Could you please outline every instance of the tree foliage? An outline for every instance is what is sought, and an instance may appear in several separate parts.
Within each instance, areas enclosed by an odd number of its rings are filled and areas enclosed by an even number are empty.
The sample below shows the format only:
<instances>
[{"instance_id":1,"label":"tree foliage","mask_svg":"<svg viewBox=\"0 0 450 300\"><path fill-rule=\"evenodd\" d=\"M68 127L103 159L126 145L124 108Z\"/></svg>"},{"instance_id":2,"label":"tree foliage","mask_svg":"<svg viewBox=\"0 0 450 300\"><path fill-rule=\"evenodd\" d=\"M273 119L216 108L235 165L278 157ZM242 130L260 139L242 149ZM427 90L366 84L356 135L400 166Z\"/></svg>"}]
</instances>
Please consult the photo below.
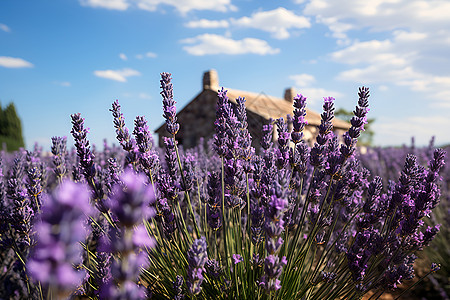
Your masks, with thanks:
<instances>
[{"instance_id":1,"label":"tree foliage","mask_svg":"<svg viewBox=\"0 0 450 300\"><path fill-rule=\"evenodd\" d=\"M3 109L0 104L0 148L5 144L8 151L13 151L17 150L21 147L25 146L22 133L22 126L21 121L16 111L14 103L10 103Z\"/></svg>"}]
</instances>

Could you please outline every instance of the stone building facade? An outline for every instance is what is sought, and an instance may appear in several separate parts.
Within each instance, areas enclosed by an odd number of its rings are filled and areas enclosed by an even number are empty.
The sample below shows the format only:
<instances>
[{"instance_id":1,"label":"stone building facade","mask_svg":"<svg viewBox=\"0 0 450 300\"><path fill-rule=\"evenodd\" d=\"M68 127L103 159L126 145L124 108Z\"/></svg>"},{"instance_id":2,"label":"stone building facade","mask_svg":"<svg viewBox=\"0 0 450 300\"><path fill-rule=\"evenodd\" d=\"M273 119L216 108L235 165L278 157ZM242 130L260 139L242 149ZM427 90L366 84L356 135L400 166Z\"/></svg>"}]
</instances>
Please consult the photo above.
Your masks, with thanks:
<instances>
[{"instance_id":1,"label":"stone building facade","mask_svg":"<svg viewBox=\"0 0 450 300\"><path fill-rule=\"evenodd\" d=\"M216 116L216 108L219 86L218 73L214 70L209 70L203 74L203 90L195 97L182 109L177 114L177 118L180 125L180 129L177 135L178 142L185 148L190 148L196 146L202 136L205 140L213 137L215 133L214 123ZM268 123L270 119L286 118L287 114L292 115L293 109L293 98L296 94L293 88L286 88L283 99L267 95L263 93L255 93L226 88L227 92L227 94L232 104L236 104L236 98L241 97L245 97L249 131L252 137L254 147L259 148L259 143L262 136L262 125ZM321 118L319 113L307 109L306 118L309 124L305 127L304 134L304 139L312 143L317 133L317 127L320 123ZM333 122L335 132L339 137L350 127L350 123L335 118ZM163 146L163 136L168 136L163 123L159 128L155 130L159 137L159 146ZM277 137L277 131L274 129L274 141Z\"/></svg>"}]
</instances>

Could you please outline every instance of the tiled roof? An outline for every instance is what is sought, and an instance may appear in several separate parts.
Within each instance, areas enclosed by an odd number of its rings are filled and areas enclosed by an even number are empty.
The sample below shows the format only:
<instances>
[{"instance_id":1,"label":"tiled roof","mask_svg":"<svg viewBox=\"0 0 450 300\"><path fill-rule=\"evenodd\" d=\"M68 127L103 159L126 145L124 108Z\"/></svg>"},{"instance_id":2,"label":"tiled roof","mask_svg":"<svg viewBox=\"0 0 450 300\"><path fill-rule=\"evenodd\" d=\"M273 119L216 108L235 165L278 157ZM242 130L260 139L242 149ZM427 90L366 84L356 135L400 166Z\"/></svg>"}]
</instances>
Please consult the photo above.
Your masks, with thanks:
<instances>
[{"instance_id":1,"label":"tiled roof","mask_svg":"<svg viewBox=\"0 0 450 300\"><path fill-rule=\"evenodd\" d=\"M245 97L246 103L245 101L246 109L267 119L271 118L276 119L282 117L286 118L287 114L293 115L293 104L284 99L267 95L264 93L258 93L260 94L232 89L227 89L227 95L232 102L236 103L235 99L239 97ZM319 113L307 109L306 119L309 125L316 126L320 125L321 117ZM347 129L351 126L348 122L335 118L333 121L333 127L341 129Z\"/></svg>"}]
</instances>

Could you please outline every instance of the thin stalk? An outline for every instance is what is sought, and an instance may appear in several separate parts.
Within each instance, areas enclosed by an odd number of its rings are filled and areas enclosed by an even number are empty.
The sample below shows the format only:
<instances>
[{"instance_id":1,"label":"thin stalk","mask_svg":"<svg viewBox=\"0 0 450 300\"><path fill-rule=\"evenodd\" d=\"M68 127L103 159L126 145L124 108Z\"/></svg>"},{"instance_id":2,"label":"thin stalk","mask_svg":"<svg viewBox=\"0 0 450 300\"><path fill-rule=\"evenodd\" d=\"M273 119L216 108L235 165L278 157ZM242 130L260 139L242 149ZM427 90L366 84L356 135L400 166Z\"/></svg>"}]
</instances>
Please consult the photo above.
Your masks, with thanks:
<instances>
[{"instance_id":1,"label":"thin stalk","mask_svg":"<svg viewBox=\"0 0 450 300\"><path fill-rule=\"evenodd\" d=\"M193 210L188 191L184 191L188 204L188 210L190 214L196 232L197 238L200 238L200 233L194 214ZM173 134L173 139L175 147L177 158L178 165L179 167L181 176L184 186L186 186L186 182L185 177L183 173L183 170L179 153L175 137Z\"/></svg>"},{"instance_id":2,"label":"thin stalk","mask_svg":"<svg viewBox=\"0 0 450 300\"><path fill-rule=\"evenodd\" d=\"M225 210L225 193L224 172L224 159L225 158L221 157L221 173L222 197L222 201L221 205L222 211L222 221L223 235L224 241L225 259L228 278L230 278L230 271L228 257L229 253L228 253L227 232L227 220Z\"/></svg>"},{"instance_id":3,"label":"thin stalk","mask_svg":"<svg viewBox=\"0 0 450 300\"><path fill-rule=\"evenodd\" d=\"M412 285L406 289L398 296L393 300L397 300L398 299L408 291L413 288L417 285L429 275L435 271L431 270L428 273L422 277L416 282Z\"/></svg>"},{"instance_id":4,"label":"thin stalk","mask_svg":"<svg viewBox=\"0 0 450 300\"><path fill-rule=\"evenodd\" d=\"M247 241L252 245L251 240L251 205L250 200L249 181L249 175L250 174L246 173L246 188L247 206L247 233L248 237Z\"/></svg>"},{"instance_id":5,"label":"thin stalk","mask_svg":"<svg viewBox=\"0 0 450 300\"><path fill-rule=\"evenodd\" d=\"M293 242L291 243L291 247L289 251L289 256L287 266L287 270L291 270L291 265L293 261L294 257L293 252L294 249L297 249L298 240L300 236L302 230L304 219L306 215L307 208L309 204L309 194L311 189L311 185L310 183L305 199L305 204L303 208L301 218L299 224L296 229L294 233ZM311 182L314 177L316 171L316 167L314 169L311 176ZM299 192L301 196L301 189Z\"/></svg>"}]
</instances>

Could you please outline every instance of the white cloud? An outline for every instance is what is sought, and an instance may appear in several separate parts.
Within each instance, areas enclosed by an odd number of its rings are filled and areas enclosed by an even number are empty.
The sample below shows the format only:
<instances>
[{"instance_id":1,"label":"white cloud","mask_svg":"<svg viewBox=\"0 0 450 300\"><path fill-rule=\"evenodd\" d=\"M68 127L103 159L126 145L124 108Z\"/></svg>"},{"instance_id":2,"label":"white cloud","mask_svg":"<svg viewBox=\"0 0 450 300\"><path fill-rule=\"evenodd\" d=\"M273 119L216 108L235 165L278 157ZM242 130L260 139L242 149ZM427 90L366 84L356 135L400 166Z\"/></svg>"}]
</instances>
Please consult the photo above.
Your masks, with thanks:
<instances>
[{"instance_id":1,"label":"white cloud","mask_svg":"<svg viewBox=\"0 0 450 300\"><path fill-rule=\"evenodd\" d=\"M122 97L126 98L137 99L135 98L146 100L152 99L151 95L148 94L144 92L137 93L133 93L127 92L122 94Z\"/></svg>"},{"instance_id":2,"label":"white cloud","mask_svg":"<svg viewBox=\"0 0 450 300\"><path fill-rule=\"evenodd\" d=\"M192 10L207 10L225 12L230 11L234 11L238 8L231 4L231 0L174 0L136 0L138 8L145 10L152 11L157 10L158 6L162 5L166 5L171 6L178 10L180 13L184 14Z\"/></svg>"},{"instance_id":3,"label":"white cloud","mask_svg":"<svg viewBox=\"0 0 450 300\"><path fill-rule=\"evenodd\" d=\"M343 94L337 91L334 91L321 88L314 87L314 83L316 82L316 78L310 74L302 73L304 74L298 74L289 76L288 78L293 81L297 91L308 99L308 104L311 104L323 101L323 97L332 97L336 98L345 96Z\"/></svg>"},{"instance_id":4,"label":"white cloud","mask_svg":"<svg viewBox=\"0 0 450 300\"><path fill-rule=\"evenodd\" d=\"M11 68L29 68L34 66L33 64L23 59L19 58L10 57L6 56L0 56L0 67Z\"/></svg>"},{"instance_id":5,"label":"white cloud","mask_svg":"<svg viewBox=\"0 0 450 300\"><path fill-rule=\"evenodd\" d=\"M284 39L291 37L288 29L297 28L295 29L309 28L311 25L309 21L306 17L297 15L291 11L281 7L270 11L262 11L254 13L249 17L243 17L239 19L232 19L231 22L234 25L262 30L271 33L273 38Z\"/></svg>"},{"instance_id":6,"label":"white cloud","mask_svg":"<svg viewBox=\"0 0 450 300\"><path fill-rule=\"evenodd\" d=\"M377 119L373 125L373 129L376 133L375 140L380 137L380 141L375 141L378 145L381 141L383 145L390 145L409 144L412 136L414 137L417 145L427 145L433 135L434 136L444 138L448 136L448 128L450 128L450 119L446 117L432 115L434 116L415 116L403 118L395 117L397 118L387 118Z\"/></svg>"},{"instance_id":7,"label":"white cloud","mask_svg":"<svg viewBox=\"0 0 450 300\"><path fill-rule=\"evenodd\" d=\"M405 42L417 41L421 41L427 38L427 34L418 32L409 32L402 30L397 30L393 32L395 39L395 40Z\"/></svg>"},{"instance_id":8,"label":"white cloud","mask_svg":"<svg viewBox=\"0 0 450 300\"><path fill-rule=\"evenodd\" d=\"M321 88L317 88L313 86L316 81L315 76L308 74L304 73L302 74L298 74L289 76L288 78L293 81L297 91L309 100L306 101L311 105L322 101L324 97L332 97L336 98L343 97L343 94L337 91L334 91Z\"/></svg>"},{"instance_id":9,"label":"white cloud","mask_svg":"<svg viewBox=\"0 0 450 300\"><path fill-rule=\"evenodd\" d=\"M194 44L190 46L185 46L182 48L190 54L198 56L207 55L224 54L231 55L246 54L248 53L261 55L276 54L281 50L272 48L266 41L253 38L245 38L241 40L235 40L223 36L211 34L205 34L190 38L181 40L182 43L189 44Z\"/></svg>"},{"instance_id":10,"label":"white cloud","mask_svg":"<svg viewBox=\"0 0 450 300\"><path fill-rule=\"evenodd\" d=\"M413 91L425 92L427 97L435 98L435 101L442 103L450 102L450 76L447 74L441 75L437 74L429 64L437 57L427 53L426 45L423 45L423 39L427 39L427 35L420 33L413 33L395 32L394 37L390 40L379 41L375 40L363 42L356 42L348 47L330 54L330 56L334 61L350 65L358 65L359 67L350 68L339 73L336 77L338 79L367 84L367 83L394 84L398 86L406 86ZM450 66L449 61L442 57L441 64ZM429 39L428 42L434 44L436 40ZM421 66L425 64L427 69ZM441 47L446 47L441 44ZM450 47L447 47L449 52Z\"/></svg>"},{"instance_id":11,"label":"white cloud","mask_svg":"<svg viewBox=\"0 0 450 300\"><path fill-rule=\"evenodd\" d=\"M215 20L199 19L201 20L197 20L191 21L185 24L186 27L191 28L225 28L229 27L229 22L225 20Z\"/></svg>"},{"instance_id":12,"label":"white cloud","mask_svg":"<svg viewBox=\"0 0 450 300\"><path fill-rule=\"evenodd\" d=\"M7 25L0 23L0 30L7 32L11 32L11 30Z\"/></svg>"},{"instance_id":13,"label":"white cloud","mask_svg":"<svg viewBox=\"0 0 450 300\"><path fill-rule=\"evenodd\" d=\"M157 56L157 54L152 52L148 52L144 55L147 57L152 58L156 58Z\"/></svg>"},{"instance_id":14,"label":"white cloud","mask_svg":"<svg viewBox=\"0 0 450 300\"><path fill-rule=\"evenodd\" d=\"M80 4L83 6L87 6L97 8L102 8L114 10L127 10L129 6L129 4L127 0L80 0Z\"/></svg>"},{"instance_id":15,"label":"white cloud","mask_svg":"<svg viewBox=\"0 0 450 300\"><path fill-rule=\"evenodd\" d=\"M124 60L125 61L128 59L126 55L124 53L120 53L119 55L120 59Z\"/></svg>"},{"instance_id":16,"label":"white cloud","mask_svg":"<svg viewBox=\"0 0 450 300\"><path fill-rule=\"evenodd\" d=\"M323 102L323 98L326 97L332 97L337 99L344 96L341 92L329 90L321 88L307 87L299 87L301 88L297 88L299 94L301 94L305 97L307 97L307 101L308 105L310 105Z\"/></svg>"},{"instance_id":17,"label":"white cloud","mask_svg":"<svg viewBox=\"0 0 450 300\"><path fill-rule=\"evenodd\" d=\"M120 70L100 70L94 71L94 75L98 77L104 78L121 82L126 82L128 77L141 75L142 74L138 71L132 69L127 68Z\"/></svg>"},{"instance_id":18,"label":"white cloud","mask_svg":"<svg viewBox=\"0 0 450 300\"><path fill-rule=\"evenodd\" d=\"M82 6L87 6L97 8L102 8L114 10L126 10L131 6L136 7L139 9L150 11L155 11L159 8L164 5L173 7L183 14L185 14L193 10L208 10L224 12L238 10L235 6L231 4L231 0L78 0Z\"/></svg>"},{"instance_id":19,"label":"white cloud","mask_svg":"<svg viewBox=\"0 0 450 300\"><path fill-rule=\"evenodd\" d=\"M56 82L52 82L55 84L63 87L70 87L71 85L71 83L66 81L61 81L63 82L58 81L54 81Z\"/></svg>"},{"instance_id":20,"label":"white cloud","mask_svg":"<svg viewBox=\"0 0 450 300\"><path fill-rule=\"evenodd\" d=\"M380 31L387 30L392 30L400 28L408 28L413 31L421 31L425 28L435 28L433 29L447 28L450 23L449 13L450 9L450 2L446 0L373 0L369 1L351 0L311 0L305 7L304 14L318 16L322 18L333 18L338 22L348 23L353 27L370 27L374 30Z\"/></svg>"},{"instance_id":21,"label":"white cloud","mask_svg":"<svg viewBox=\"0 0 450 300\"><path fill-rule=\"evenodd\" d=\"M135 57L138 59L143 59L145 57L152 58L156 58L157 56L157 54L152 52L148 52L144 54L137 54Z\"/></svg>"},{"instance_id":22,"label":"white cloud","mask_svg":"<svg viewBox=\"0 0 450 300\"><path fill-rule=\"evenodd\" d=\"M410 90L423 92L425 97L433 100L429 105L446 106L450 101L450 87L448 83L450 64L448 57L450 50L450 2L445 0L373 0L369 1L347 0L311 0L306 4L303 14L310 16L314 16L316 21L328 27L332 37L336 38L341 50L330 53L329 57L337 63L341 63L350 67L336 75L337 79L361 83L375 83L381 85L388 85L407 86ZM384 34L384 39L375 39L363 41L357 40L367 32L371 34L375 32Z\"/></svg>"},{"instance_id":23,"label":"white cloud","mask_svg":"<svg viewBox=\"0 0 450 300\"><path fill-rule=\"evenodd\" d=\"M351 65L367 65L376 66L377 69L386 68L386 67L390 70L399 68L402 69L410 65L410 63L417 58L417 54L415 48L406 47L406 45L399 46L396 41L386 40L373 40L362 42L356 41L351 45L341 50L331 53L330 56L334 61Z\"/></svg>"},{"instance_id":24,"label":"white cloud","mask_svg":"<svg viewBox=\"0 0 450 300\"><path fill-rule=\"evenodd\" d=\"M138 97L141 99L151 99L152 97L146 93L141 92L141 93L138 94Z\"/></svg>"},{"instance_id":25,"label":"white cloud","mask_svg":"<svg viewBox=\"0 0 450 300\"><path fill-rule=\"evenodd\" d=\"M302 87L306 87L309 86L316 81L314 76L312 75L303 73L303 74L292 75L288 78L294 81L296 86Z\"/></svg>"}]
</instances>

